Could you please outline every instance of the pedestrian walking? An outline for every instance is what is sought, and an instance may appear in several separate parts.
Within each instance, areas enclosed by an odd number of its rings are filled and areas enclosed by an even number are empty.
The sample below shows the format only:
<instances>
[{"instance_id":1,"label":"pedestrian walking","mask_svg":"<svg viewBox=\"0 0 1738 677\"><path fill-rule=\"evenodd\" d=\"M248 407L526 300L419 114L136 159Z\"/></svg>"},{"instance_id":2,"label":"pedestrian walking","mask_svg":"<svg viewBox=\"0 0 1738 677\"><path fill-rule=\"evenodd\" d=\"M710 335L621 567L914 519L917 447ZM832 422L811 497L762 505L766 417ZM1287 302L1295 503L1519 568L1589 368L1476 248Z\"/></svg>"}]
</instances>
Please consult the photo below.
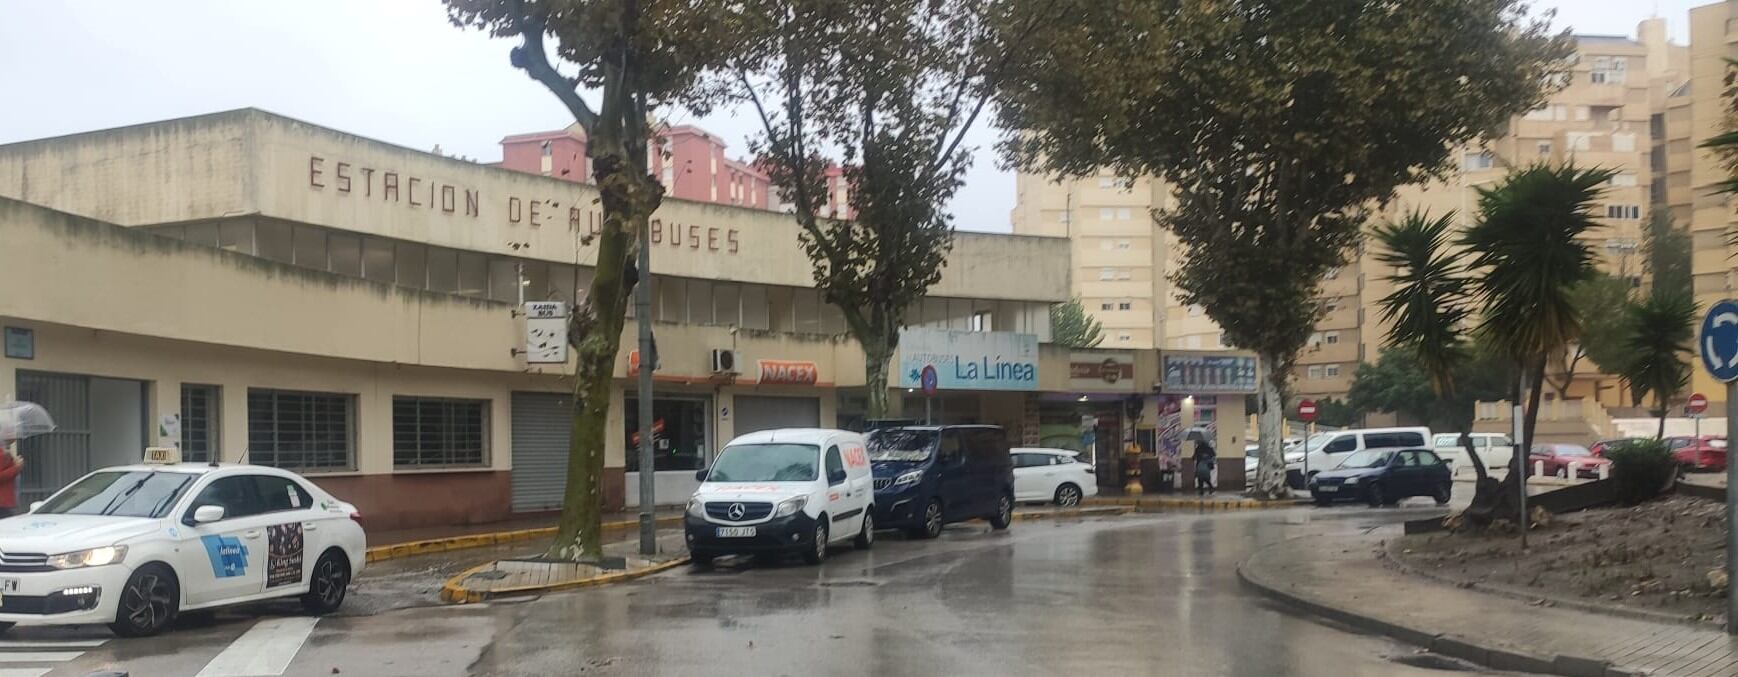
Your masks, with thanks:
<instances>
[{"instance_id":1,"label":"pedestrian walking","mask_svg":"<svg viewBox=\"0 0 1738 677\"><path fill-rule=\"evenodd\" d=\"M1204 432L1197 430L1192 430L1189 436L1196 444L1192 458L1195 464L1195 485L1198 495L1202 495L1216 491L1211 476L1216 466L1216 453Z\"/></svg>"},{"instance_id":2,"label":"pedestrian walking","mask_svg":"<svg viewBox=\"0 0 1738 677\"><path fill-rule=\"evenodd\" d=\"M0 445L0 518L9 517L16 513L17 503L17 495L16 480L24 464L22 458L14 454L8 445Z\"/></svg>"}]
</instances>

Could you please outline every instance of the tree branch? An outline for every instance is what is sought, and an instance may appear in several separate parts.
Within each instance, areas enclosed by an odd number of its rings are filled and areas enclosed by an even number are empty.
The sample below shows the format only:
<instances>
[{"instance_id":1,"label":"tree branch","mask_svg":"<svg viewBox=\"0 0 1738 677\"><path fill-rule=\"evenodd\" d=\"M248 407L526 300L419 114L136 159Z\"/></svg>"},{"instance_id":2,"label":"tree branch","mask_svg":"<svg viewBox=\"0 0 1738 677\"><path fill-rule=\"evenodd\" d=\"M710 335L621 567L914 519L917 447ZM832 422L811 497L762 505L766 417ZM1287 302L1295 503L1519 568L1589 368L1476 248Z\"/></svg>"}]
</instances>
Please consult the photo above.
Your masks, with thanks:
<instances>
[{"instance_id":1,"label":"tree branch","mask_svg":"<svg viewBox=\"0 0 1738 677\"><path fill-rule=\"evenodd\" d=\"M543 12L527 17L524 1L513 0L512 6L523 41L522 45L514 50L513 65L525 70L531 78L544 85L567 107L579 125L590 134L597 123L598 116L578 93L575 82L564 77L550 64L544 45L544 36L547 26L547 15Z\"/></svg>"}]
</instances>

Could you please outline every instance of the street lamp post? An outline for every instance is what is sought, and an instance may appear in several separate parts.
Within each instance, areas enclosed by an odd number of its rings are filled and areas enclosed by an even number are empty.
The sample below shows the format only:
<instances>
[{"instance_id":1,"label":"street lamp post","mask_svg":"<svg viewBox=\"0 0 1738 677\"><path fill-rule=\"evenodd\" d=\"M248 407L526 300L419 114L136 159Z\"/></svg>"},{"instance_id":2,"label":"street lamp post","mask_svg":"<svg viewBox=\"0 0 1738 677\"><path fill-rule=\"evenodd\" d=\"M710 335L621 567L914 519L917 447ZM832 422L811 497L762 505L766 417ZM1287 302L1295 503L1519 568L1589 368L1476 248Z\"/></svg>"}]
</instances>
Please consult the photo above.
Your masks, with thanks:
<instances>
[{"instance_id":1,"label":"street lamp post","mask_svg":"<svg viewBox=\"0 0 1738 677\"><path fill-rule=\"evenodd\" d=\"M657 554L657 543L655 513L655 461L653 453L653 396L652 371L656 364L656 357L652 352L650 249L650 234L649 219L642 219L639 225L639 248L637 257L638 279L635 289L635 306L638 331L638 349L641 357L638 378L639 468L639 510L640 554L648 556Z\"/></svg>"}]
</instances>

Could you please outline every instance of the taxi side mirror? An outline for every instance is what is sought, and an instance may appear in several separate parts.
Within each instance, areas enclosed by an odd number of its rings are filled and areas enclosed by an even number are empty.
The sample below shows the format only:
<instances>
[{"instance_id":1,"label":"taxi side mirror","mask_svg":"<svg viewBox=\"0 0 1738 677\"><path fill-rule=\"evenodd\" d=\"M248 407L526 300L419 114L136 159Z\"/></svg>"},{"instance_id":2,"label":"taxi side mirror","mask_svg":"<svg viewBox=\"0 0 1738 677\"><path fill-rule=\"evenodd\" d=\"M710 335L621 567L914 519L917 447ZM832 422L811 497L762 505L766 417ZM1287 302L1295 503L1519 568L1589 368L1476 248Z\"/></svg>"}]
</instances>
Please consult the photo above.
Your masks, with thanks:
<instances>
[{"instance_id":1,"label":"taxi side mirror","mask_svg":"<svg viewBox=\"0 0 1738 677\"><path fill-rule=\"evenodd\" d=\"M225 515L225 510L223 506L211 505L204 505L195 509L193 517L194 522L198 524L202 524L214 522L222 520Z\"/></svg>"},{"instance_id":2,"label":"taxi side mirror","mask_svg":"<svg viewBox=\"0 0 1738 677\"><path fill-rule=\"evenodd\" d=\"M45 501L34 501L29 506L29 512L34 513L38 511L45 503Z\"/></svg>"}]
</instances>

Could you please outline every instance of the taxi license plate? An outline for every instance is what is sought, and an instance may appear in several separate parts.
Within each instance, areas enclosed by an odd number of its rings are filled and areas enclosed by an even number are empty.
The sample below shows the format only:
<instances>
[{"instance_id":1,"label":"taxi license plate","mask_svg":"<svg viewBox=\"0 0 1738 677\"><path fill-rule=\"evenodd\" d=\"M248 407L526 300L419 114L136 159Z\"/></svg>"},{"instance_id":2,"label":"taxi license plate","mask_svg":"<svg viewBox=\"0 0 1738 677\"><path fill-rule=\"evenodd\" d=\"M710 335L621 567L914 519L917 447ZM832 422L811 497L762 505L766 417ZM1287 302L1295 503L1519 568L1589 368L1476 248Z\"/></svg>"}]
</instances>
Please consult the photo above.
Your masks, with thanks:
<instances>
[{"instance_id":1,"label":"taxi license plate","mask_svg":"<svg viewBox=\"0 0 1738 677\"><path fill-rule=\"evenodd\" d=\"M1323 493L1331 493L1336 492L1340 487L1336 485L1325 485L1323 486L1318 486L1316 490Z\"/></svg>"},{"instance_id":2,"label":"taxi license plate","mask_svg":"<svg viewBox=\"0 0 1738 677\"><path fill-rule=\"evenodd\" d=\"M721 527L717 528L717 536L721 538L752 537L756 535L756 527Z\"/></svg>"}]
</instances>

